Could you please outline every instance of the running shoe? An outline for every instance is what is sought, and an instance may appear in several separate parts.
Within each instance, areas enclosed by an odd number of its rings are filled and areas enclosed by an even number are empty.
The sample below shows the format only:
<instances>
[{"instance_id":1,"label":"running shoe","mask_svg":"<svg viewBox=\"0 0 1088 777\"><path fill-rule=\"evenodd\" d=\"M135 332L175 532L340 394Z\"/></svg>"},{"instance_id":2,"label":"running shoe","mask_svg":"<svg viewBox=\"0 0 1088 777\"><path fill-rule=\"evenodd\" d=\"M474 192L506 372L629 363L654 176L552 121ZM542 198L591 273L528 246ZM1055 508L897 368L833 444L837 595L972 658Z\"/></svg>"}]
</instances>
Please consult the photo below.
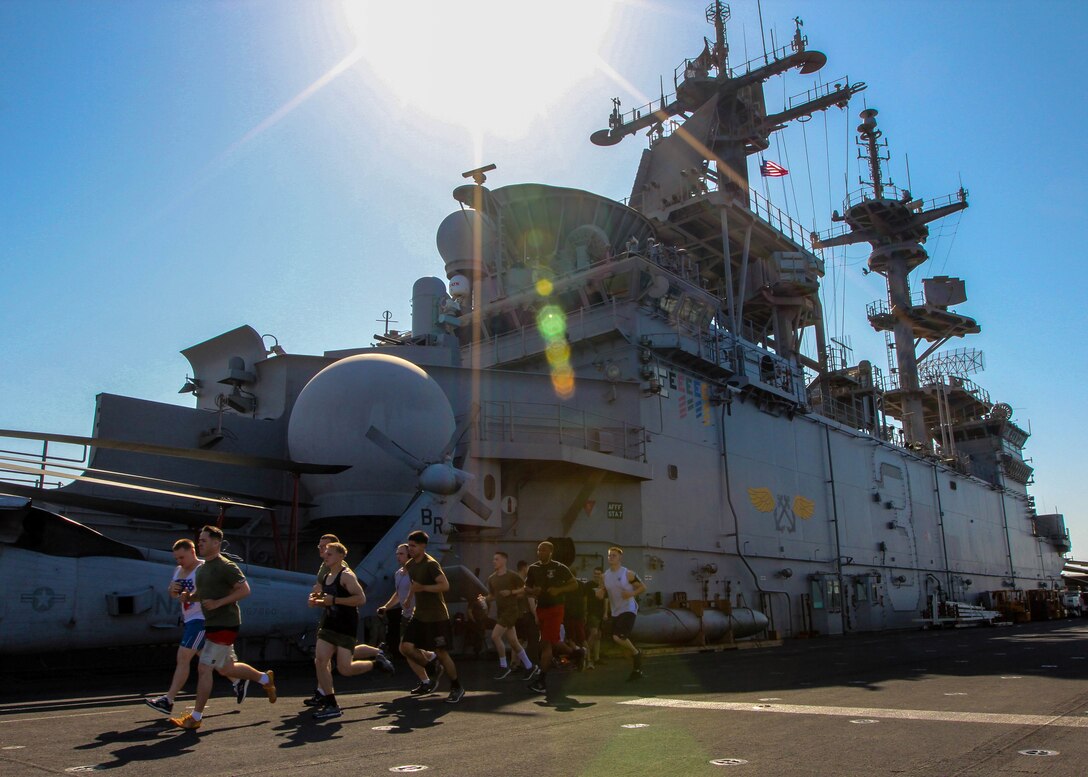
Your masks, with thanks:
<instances>
[{"instance_id":1,"label":"running shoe","mask_svg":"<svg viewBox=\"0 0 1088 777\"><path fill-rule=\"evenodd\" d=\"M435 690L436 684L433 680L419 682L417 686L410 691L411 694L419 696L429 694Z\"/></svg>"},{"instance_id":2,"label":"running shoe","mask_svg":"<svg viewBox=\"0 0 1088 777\"><path fill-rule=\"evenodd\" d=\"M395 667L387 656L383 653L379 652L373 660L375 665L382 671L388 674L395 674Z\"/></svg>"},{"instance_id":3,"label":"running shoe","mask_svg":"<svg viewBox=\"0 0 1088 777\"><path fill-rule=\"evenodd\" d=\"M640 680L644 678L643 672L639 669L634 669L630 674L627 679L627 681L631 681Z\"/></svg>"},{"instance_id":4,"label":"running shoe","mask_svg":"<svg viewBox=\"0 0 1088 777\"><path fill-rule=\"evenodd\" d=\"M277 699L276 688L275 684L274 673L271 669L266 672L268 679L268 683L262 686L270 702L271 703L275 703Z\"/></svg>"},{"instance_id":5,"label":"running shoe","mask_svg":"<svg viewBox=\"0 0 1088 777\"><path fill-rule=\"evenodd\" d=\"M194 730L200 728L202 721L194 719L190 713L186 713L185 715L177 718L169 718L169 722L175 726L182 729Z\"/></svg>"},{"instance_id":6,"label":"running shoe","mask_svg":"<svg viewBox=\"0 0 1088 777\"><path fill-rule=\"evenodd\" d=\"M308 707L319 707L324 705L324 695L318 691L316 691L311 697L304 700L303 704Z\"/></svg>"},{"instance_id":7,"label":"running shoe","mask_svg":"<svg viewBox=\"0 0 1088 777\"><path fill-rule=\"evenodd\" d=\"M326 704L319 707L312 712L312 717L316 720L326 720L340 717L344 714L338 705L330 704Z\"/></svg>"},{"instance_id":8,"label":"running shoe","mask_svg":"<svg viewBox=\"0 0 1088 777\"><path fill-rule=\"evenodd\" d=\"M541 694L546 694L547 690L544 681L539 677L532 682L528 684L528 690L534 693Z\"/></svg>"},{"instance_id":9,"label":"running shoe","mask_svg":"<svg viewBox=\"0 0 1088 777\"><path fill-rule=\"evenodd\" d=\"M540 676L541 672L539 665L534 665L528 672L525 679L531 682L535 680Z\"/></svg>"},{"instance_id":10,"label":"running shoe","mask_svg":"<svg viewBox=\"0 0 1088 777\"><path fill-rule=\"evenodd\" d=\"M496 680L503 680L508 678L514 671L514 667L500 667L497 675L493 678Z\"/></svg>"},{"instance_id":11,"label":"running shoe","mask_svg":"<svg viewBox=\"0 0 1088 777\"><path fill-rule=\"evenodd\" d=\"M589 670L595 670L596 666L594 662L592 660L588 660L586 664L586 669Z\"/></svg>"},{"instance_id":12,"label":"running shoe","mask_svg":"<svg viewBox=\"0 0 1088 777\"><path fill-rule=\"evenodd\" d=\"M234 689L236 697L236 703L241 704L246 698L250 681L245 678L234 683Z\"/></svg>"},{"instance_id":13,"label":"running shoe","mask_svg":"<svg viewBox=\"0 0 1088 777\"><path fill-rule=\"evenodd\" d=\"M144 700L147 705L153 709L167 715L172 713L173 704L165 695L157 698L147 698Z\"/></svg>"},{"instance_id":14,"label":"running shoe","mask_svg":"<svg viewBox=\"0 0 1088 777\"><path fill-rule=\"evenodd\" d=\"M445 701L450 704L456 704L460 702L465 695L465 691L463 687L459 685L451 689Z\"/></svg>"}]
</instances>

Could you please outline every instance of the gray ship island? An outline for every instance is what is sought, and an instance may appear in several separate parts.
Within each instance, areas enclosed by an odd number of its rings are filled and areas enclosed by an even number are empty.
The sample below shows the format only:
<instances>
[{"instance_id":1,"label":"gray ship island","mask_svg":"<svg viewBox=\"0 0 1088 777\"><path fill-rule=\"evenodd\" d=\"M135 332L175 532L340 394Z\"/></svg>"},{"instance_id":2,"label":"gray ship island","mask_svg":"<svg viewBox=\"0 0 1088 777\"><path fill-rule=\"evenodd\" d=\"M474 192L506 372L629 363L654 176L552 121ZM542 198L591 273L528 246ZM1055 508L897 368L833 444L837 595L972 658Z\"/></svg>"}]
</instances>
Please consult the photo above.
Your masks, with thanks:
<instances>
[{"instance_id":1,"label":"gray ship island","mask_svg":"<svg viewBox=\"0 0 1088 777\"><path fill-rule=\"evenodd\" d=\"M825 234L807 231L760 195L748 180L748 157L768 149L773 132L822 110L847 109L864 82L826 82L769 113L763 84L791 70L815 74L828 58L809 47L799 24L791 43L738 67L729 64L724 4L707 9L715 34L700 54L675 68L673 93L626 113L618 103L591 142L607 147L645 129L649 136L627 202L545 184L485 185L491 166L471 171L453 193L453 211L438 227L436 274L413 283L411 331L385 330L372 345L315 355L288 354L246 325L187 348L192 408L100 394L91 439L2 429L5 439L45 440L41 457L4 457L0 575L11 595L0 602L0 652L176 640L164 619L168 555L152 553L205 522L222 522L235 552L253 566L254 591L306 591L316 537L331 530L347 543L373 610L391 590L395 547L413 528L427 530L461 601L475 594L496 550L527 561L545 538L581 578L616 544L647 586L634 639L646 643L685 644L915 628L928 624L1018 619L1058 598L1068 538L1062 515L1038 515L1028 488L1033 472L1021 453L1029 434L972 379L982 356L970 348L941 349L981 328L957 307L967 301L963 279L941 276L909 280L925 263L929 224L968 206L966 190L934 199L893 187L882 168L884 145L874 109L862 110L856 138L870 175L862 190L850 193ZM820 301L823 248L869 243L868 270L886 279L887 295L867 306L868 322L888 339L887 370L827 338ZM271 597L253 608L257 632L292 644L312 620L303 597ZM72 463L55 458L59 443L85 444L86 459Z\"/></svg>"}]
</instances>

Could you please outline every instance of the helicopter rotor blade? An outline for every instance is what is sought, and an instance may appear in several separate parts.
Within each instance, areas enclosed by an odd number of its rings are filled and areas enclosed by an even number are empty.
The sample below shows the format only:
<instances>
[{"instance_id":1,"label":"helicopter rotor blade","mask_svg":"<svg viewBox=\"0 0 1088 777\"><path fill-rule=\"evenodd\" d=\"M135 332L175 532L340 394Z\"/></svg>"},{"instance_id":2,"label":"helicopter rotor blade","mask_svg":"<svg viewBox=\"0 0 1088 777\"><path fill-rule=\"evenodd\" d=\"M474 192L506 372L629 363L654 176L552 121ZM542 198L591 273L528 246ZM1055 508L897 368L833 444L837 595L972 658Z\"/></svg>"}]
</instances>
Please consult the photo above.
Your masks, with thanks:
<instances>
[{"instance_id":1,"label":"helicopter rotor blade","mask_svg":"<svg viewBox=\"0 0 1088 777\"><path fill-rule=\"evenodd\" d=\"M459 444L464 436L475 421L480 409L479 403L473 402L465 416L452 434L450 439L438 458L439 462L445 459L450 456Z\"/></svg>"},{"instance_id":2,"label":"helicopter rotor blade","mask_svg":"<svg viewBox=\"0 0 1088 777\"><path fill-rule=\"evenodd\" d=\"M64 443L169 457L193 459L201 461L237 466L279 470L300 474L335 474L349 469L351 465L334 465L307 463L261 456L200 449L186 448L156 444L57 434L0 429L0 437Z\"/></svg>"},{"instance_id":3,"label":"helicopter rotor blade","mask_svg":"<svg viewBox=\"0 0 1088 777\"><path fill-rule=\"evenodd\" d=\"M134 501L99 497L69 492L65 489L44 489L13 483L0 483L0 493L28 498L37 502L93 510L99 512L170 524L180 524L196 529L206 524L214 523L219 519L216 514L170 508ZM250 518L240 516L236 518L228 514L224 522L225 527L240 526Z\"/></svg>"},{"instance_id":4,"label":"helicopter rotor blade","mask_svg":"<svg viewBox=\"0 0 1088 777\"><path fill-rule=\"evenodd\" d=\"M460 495L460 500L466 507L485 521L490 519L492 511L484 502L467 490Z\"/></svg>"},{"instance_id":5,"label":"helicopter rotor blade","mask_svg":"<svg viewBox=\"0 0 1088 777\"><path fill-rule=\"evenodd\" d=\"M38 467L25 467L17 464L7 463L0 463L0 472L4 471L37 476L45 476L61 478L160 495L212 503L224 507L242 507L260 510L272 510L268 506L238 501L227 498L207 497L181 492L128 483L123 483L95 477L62 473Z\"/></svg>"},{"instance_id":6,"label":"helicopter rotor blade","mask_svg":"<svg viewBox=\"0 0 1088 777\"><path fill-rule=\"evenodd\" d=\"M123 478L200 491L219 496L250 501L259 501L268 506L292 506L291 501L183 482L149 476L50 461L47 466L54 469L72 470L90 474ZM0 456L0 466L7 462L32 466L40 472L42 464L40 459L36 459L8 456ZM300 503L299 507L314 507L313 503ZM72 477L65 474L65 478Z\"/></svg>"},{"instance_id":7,"label":"helicopter rotor blade","mask_svg":"<svg viewBox=\"0 0 1088 777\"><path fill-rule=\"evenodd\" d=\"M396 443L375 426L371 426L367 431L365 436L386 453L404 463L419 474L428 464L419 459Z\"/></svg>"}]
</instances>

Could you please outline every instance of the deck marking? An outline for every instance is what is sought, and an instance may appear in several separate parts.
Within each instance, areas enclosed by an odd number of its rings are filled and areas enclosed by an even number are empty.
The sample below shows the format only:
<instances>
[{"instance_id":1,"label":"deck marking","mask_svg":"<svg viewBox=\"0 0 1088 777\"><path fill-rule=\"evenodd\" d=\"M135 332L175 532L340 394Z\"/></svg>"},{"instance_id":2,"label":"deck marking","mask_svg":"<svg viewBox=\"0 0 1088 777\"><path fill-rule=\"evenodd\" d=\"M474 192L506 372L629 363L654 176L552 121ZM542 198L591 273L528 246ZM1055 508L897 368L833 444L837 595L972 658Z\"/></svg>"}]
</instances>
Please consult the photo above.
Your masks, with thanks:
<instances>
[{"instance_id":1,"label":"deck marking","mask_svg":"<svg viewBox=\"0 0 1088 777\"><path fill-rule=\"evenodd\" d=\"M763 704L754 706L750 703L732 702L718 702L660 698L641 698L617 703L636 706L661 707L676 709L691 709L772 713L801 714L908 720L933 721L1083 728L1088 728L1088 719L1041 715L947 711L939 710L897 709L783 704Z\"/></svg>"},{"instance_id":2,"label":"deck marking","mask_svg":"<svg viewBox=\"0 0 1088 777\"><path fill-rule=\"evenodd\" d=\"M709 765L722 766L731 766L744 765L748 763L747 760L735 758L720 758L709 761Z\"/></svg>"}]
</instances>

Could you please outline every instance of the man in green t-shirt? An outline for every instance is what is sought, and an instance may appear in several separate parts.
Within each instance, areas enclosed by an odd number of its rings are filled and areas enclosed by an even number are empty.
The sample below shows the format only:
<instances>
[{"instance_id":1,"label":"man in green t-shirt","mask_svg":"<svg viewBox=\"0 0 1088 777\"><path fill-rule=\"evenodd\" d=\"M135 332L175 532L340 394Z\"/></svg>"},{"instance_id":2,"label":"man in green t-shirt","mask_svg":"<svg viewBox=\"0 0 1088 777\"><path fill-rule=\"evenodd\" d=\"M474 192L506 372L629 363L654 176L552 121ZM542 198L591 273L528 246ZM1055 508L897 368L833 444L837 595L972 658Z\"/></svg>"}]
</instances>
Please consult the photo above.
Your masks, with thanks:
<instances>
[{"instance_id":1,"label":"man in green t-shirt","mask_svg":"<svg viewBox=\"0 0 1088 777\"><path fill-rule=\"evenodd\" d=\"M502 551L496 551L493 556L494 573L488 578L487 584L489 592L487 596L480 594L479 599L485 606L492 601L496 601L496 624L492 631L491 637L498 654L500 667L496 679L506 679L513 671L513 666L508 666L504 638L510 645L512 660L519 660L524 667L526 676L532 671L533 665L519 639L516 627L519 614L519 599L524 593L524 581L517 573L508 569L508 554Z\"/></svg>"},{"instance_id":2,"label":"man in green t-shirt","mask_svg":"<svg viewBox=\"0 0 1088 777\"><path fill-rule=\"evenodd\" d=\"M451 681L450 691L446 701L452 704L460 702L465 692L459 681L455 664L449 654L449 649L452 645L452 627L443 595L451 587L440 564L426 552L429 537L425 532L417 530L407 535L409 559L405 567L411 581L410 592L415 598L415 611L402 637L400 649L405 658L418 667L426 667L427 661L420 649L433 650ZM415 695L424 695L435 691L436 680L423 681L411 692Z\"/></svg>"},{"instance_id":3,"label":"man in green t-shirt","mask_svg":"<svg viewBox=\"0 0 1088 777\"><path fill-rule=\"evenodd\" d=\"M226 677L244 683L254 681L261 683L271 703L276 702L276 691L273 671L262 673L247 664L238 662L233 647L241 622L241 611L237 602L250 594L250 587L239 567L221 555L223 532L215 526L203 526L197 545L199 555L206 561L197 571L194 590L183 592L179 598L183 604L192 601L199 602L205 615L206 642L200 654L196 698L193 712L169 720L173 725L186 729L198 729L201 725L203 711L211 692L213 681L213 670Z\"/></svg>"}]
</instances>

